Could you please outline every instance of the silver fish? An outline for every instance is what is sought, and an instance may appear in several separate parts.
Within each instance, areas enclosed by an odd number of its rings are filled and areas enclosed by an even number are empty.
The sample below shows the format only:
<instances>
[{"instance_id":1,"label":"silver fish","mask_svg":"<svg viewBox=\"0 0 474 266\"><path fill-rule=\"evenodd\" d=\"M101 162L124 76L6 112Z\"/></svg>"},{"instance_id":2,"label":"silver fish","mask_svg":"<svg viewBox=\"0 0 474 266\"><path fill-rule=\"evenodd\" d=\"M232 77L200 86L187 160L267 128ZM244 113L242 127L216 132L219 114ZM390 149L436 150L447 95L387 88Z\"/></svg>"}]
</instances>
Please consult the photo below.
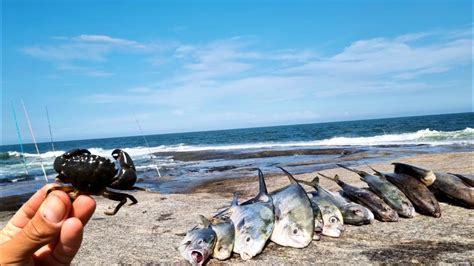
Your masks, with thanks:
<instances>
[{"instance_id":1,"label":"silver fish","mask_svg":"<svg viewBox=\"0 0 474 266\"><path fill-rule=\"evenodd\" d=\"M231 219L235 227L235 239L233 251L239 254L243 260L248 260L261 253L267 241L271 237L274 226L274 212L272 198L268 195L263 175L259 175L259 194L254 198L246 203L240 204L238 202L238 194L234 193L234 199L231 206L228 211Z\"/></svg>"},{"instance_id":2,"label":"silver fish","mask_svg":"<svg viewBox=\"0 0 474 266\"><path fill-rule=\"evenodd\" d=\"M184 239L179 246L178 250L183 257L189 262L193 265L203 265L209 258L212 255L217 236L214 231L210 228L201 228L195 227L187 233Z\"/></svg>"},{"instance_id":3,"label":"silver fish","mask_svg":"<svg viewBox=\"0 0 474 266\"><path fill-rule=\"evenodd\" d=\"M363 205L369 208L373 213L376 218L381 221L390 222L394 222L400 220L396 211L395 211L374 193L366 189L356 187L348 184L340 180L338 174L333 178L318 173L322 176L337 183L343 190L344 195L351 200Z\"/></svg>"},{"instance_id":4,"label":"silver fish","mask_svg":"<svg viewBox=\"0 0 474 266\"><path fill-rule=\"evenodd\" d=\"M426 185L419 180L409 175L398 173L383 173L376 170L371 167L371 168L375 173L377 175L382 176L395 185L407 196L414 206L417 211L422 214L429 215L435 217L441 217L441 212L439 204L432 192L428 189Z\"/></svg>"},{"instance_id":5,"label":"silver fish","mask_svg":"<svg viewBox=\"0 0 474 266\"><path fill-rule=\"evenodd\" d=\"M339 237L345 229L343 225L343 217L341 212L332 202L325 199L313 196L311 199L313 208L313 212L315 213L315 226L317 226L321 223L321 219L323 224L322 231L322 235L333 237ZM318 192L312 192L313 194Z\"/></svg>"},{"instance_id":6,"label":"silver fish","mask_svg":"<svg viewBox=\"0 0 474 266\"><path fill-rule=\"evenodd\" d=\"M272 241L280 245L298 248L302 248L308 246L312 241L314 233L314 223L313 219L314 215L310 200L307 195L305 190L301 187L292 175L284 169L278 166L289 178L291 184L288 186L273 192L270 195L273 201L275 216L275 224L271 238Z\"/></svg>"},{"instance_id":7,"label":"silver fish","mask_svg":"<svg viewBox=\"0 0 474 266\"><path fill-rule=\"evenodd\" d=\"M216 236L216 241L212 255L215 258L221 260L225 260L231 257L234 245L235 235L235 231L233 223L230 219L219 219L217 218L209 220L202 216L201 218L204 224L208 224L206 225L215 232Z\"/></svg>"},{"instance_id":8,"label":"silver fish","mask_svg":"<svg viewBox=\"0 0 474 266\"><path fill-rule=\"evenodd\" d=\"M323 198L330 201L341 211L343 218L344 224L357 225L361 225L370 224L374 220L374 216L372 212L367 208L357 203L351 202L341 196L326 189L319 185L319 177L316 176L313 180L309 182L301 180L298 180L299 183L305 184L314 188L318 193L314 194L313 193L313 197L318 197Z\"/></svg>"},{"instance_id":9,"label":"silver fish","mask_svg":"<svg viewBox=\"0 0 474 266\"><path fill-rule=\"evenodd\" d=\"M382 176L372 175L364 171L359 170L350 168L340 164L336 164L340 167L358 174L361 178L360 179L369 185L369 188L377 195L382 199L391 207L401 216L409 218L413 217L415 210L412 204L402 191L401 192L398 188L383 177Z\"/></svg>"}]
</instances>

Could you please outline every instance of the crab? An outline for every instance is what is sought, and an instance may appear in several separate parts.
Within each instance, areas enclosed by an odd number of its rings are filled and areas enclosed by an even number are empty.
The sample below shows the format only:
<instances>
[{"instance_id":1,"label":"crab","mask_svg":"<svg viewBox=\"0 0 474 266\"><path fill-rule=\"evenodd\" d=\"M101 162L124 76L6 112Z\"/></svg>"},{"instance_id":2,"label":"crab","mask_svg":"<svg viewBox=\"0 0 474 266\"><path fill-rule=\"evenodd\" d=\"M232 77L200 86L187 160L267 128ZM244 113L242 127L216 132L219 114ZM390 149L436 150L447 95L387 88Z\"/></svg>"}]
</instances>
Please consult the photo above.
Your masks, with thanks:
<instances>
[{"instance_id":1,"label":"crab","mask_svg":"<svg viewBox=\"0 0 474 266\"><path fill-rule=\"evenodd\" d=\"M65 183L70 183L54 187L48 190L48 193L55 190L62 190L69 194L72 201L81 194L88 195L100 195L106 198L116 201L121 201L112 211L106 211L105 215L115 215L122 206L127 202L127 198L132 201L130 205L136 204L138 201L131 195L110 190L109 188L116 190L129 190L133 189L137 178L133 161L127 153L119 149L115 149L112 153L112 157L120 163L120 170L116 169L115 164L107 158L91 154L87 149L73 149L56 158L54 162L54 168L58 175L56 180Z\"/></svg>"}]
</instances>

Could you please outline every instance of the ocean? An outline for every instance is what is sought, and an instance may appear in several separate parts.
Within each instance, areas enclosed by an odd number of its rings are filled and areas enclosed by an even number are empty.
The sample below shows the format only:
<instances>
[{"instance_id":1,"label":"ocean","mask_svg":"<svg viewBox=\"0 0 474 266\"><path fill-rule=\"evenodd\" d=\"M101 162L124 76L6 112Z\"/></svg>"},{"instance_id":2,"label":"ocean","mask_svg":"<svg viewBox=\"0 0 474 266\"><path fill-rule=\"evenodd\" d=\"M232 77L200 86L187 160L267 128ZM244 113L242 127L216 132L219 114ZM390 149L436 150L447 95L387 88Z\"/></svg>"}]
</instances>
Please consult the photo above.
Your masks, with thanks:
<instances>
[{"instance_id":1,"label":"ocean","mask_svg":"<svg viewBox=\"0 0 474 266\"><path fill-rule=\"evenodd\" d=\"M44 165L49 182L53 182L56 174L53 168L53 159L66 151L76 148L85 148L94 153L114 160L110 155L113 149L120 148L129 153L136 166L139 179L137 186L145 187L163 193L184 193L203 182L222 179L256 175L257 167L269 175L281 171L274 166L282 166L294 174L305 173L335 167L335 163L342 162L348 165L365 164L421 154L474 150L474 113L465 113L353 121L238 129L212 131L109 138L55 142L53 152L51 143L39 143L40 156L37 155L33 144L24 145L24 154L20 153L20 145L2 145L0 153L0 197L20 194L34 190L45 183L41 165ZM157 170L161 173L159 178Z\"/></svg>"}]
</instances>

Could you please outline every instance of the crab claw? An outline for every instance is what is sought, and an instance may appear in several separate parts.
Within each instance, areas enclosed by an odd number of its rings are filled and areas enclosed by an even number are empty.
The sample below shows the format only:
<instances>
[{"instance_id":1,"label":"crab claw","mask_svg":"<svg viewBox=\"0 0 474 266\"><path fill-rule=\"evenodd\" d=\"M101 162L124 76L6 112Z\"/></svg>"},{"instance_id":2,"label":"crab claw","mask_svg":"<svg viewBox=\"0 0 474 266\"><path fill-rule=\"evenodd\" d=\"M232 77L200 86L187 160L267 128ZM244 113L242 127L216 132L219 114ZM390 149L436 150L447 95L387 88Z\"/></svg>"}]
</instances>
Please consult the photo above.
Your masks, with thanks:
<instances>
[{"instance_id":1,"label":"crab claw","mask_svg":"<svg viewBox=\"0 0 474 266\"><path fill-rule=\"evenodd\" d=\"M127 153L120 149L115 149L112 153L112 157L119 162L120 166L123 168L131 168L135 171L135 167L133 162L131 158Z\"/></svg>"}]
</instances>

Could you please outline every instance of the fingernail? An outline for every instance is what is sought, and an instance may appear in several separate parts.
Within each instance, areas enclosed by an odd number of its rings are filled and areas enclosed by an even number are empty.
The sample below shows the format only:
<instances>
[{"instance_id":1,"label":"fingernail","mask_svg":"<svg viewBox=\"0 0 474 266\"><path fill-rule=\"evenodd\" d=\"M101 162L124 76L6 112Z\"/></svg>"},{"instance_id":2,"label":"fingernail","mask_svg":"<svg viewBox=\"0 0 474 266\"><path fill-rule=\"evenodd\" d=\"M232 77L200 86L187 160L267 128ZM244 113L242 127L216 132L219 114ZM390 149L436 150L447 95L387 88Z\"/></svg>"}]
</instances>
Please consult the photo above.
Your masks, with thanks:
<instances>
[{"instance_id":1,"label":"fingernail","mask_svg":"<svg viewBox=\"0 0 474 266\"><path fill-rule=\"evenodd\" d=\"M50 194L47 198L43 210L43 215L46 219L47 220L51 222L56 223L60 222L64 218L66 209L66 207L62 200L53 194Z\"/></svg>"}]
</instances>

